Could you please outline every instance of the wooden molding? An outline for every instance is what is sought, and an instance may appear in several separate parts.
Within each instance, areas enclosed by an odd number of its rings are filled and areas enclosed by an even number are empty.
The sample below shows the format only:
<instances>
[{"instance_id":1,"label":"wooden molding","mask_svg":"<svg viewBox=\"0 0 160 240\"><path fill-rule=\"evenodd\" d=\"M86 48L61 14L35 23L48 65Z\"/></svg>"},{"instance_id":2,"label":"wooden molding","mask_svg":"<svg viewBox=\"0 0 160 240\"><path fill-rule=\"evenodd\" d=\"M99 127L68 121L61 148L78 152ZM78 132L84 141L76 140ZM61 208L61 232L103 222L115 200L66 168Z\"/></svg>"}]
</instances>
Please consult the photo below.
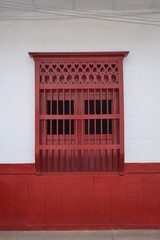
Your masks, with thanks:
<instances>
[{"instance_id":1,"label":"wooden molding","mask_svg":"<svg viewBox=\"0 0 160 240\"><path fill-rule=\"evenodd\" d=\"M30 57L34 59L43 58L48 58L48 57L52 58L56 58L58 57L62 58L66 57L68 58L72 57L71 58L89 57L93 57L92 58L95 56L96 57L126 57L129 53L129 51L115 51L111 52L30 52L28 53Z\"/></svg>"},{"instance_id":2,"label":"wooden molding","mask_svg":"<svg viewBox=\"0 0 160 240\"><path fill-rule=\"evenodd\" d=\"M25 164L0 164L0 175L25 175L36 174L35 165L36 164L29 164L23 163ZM125 163L124 166L124 175L129 174L141 174L160 173L160 163ZM79 176L80 175L87 175L91 176L93 175L100 176L104 176L109 175L107 176L114 175L118 175L118 173L110 172L101 172L93 173L95 172L90 172L84 173L86 172L82 172L76 173L78 172L73 173L69 172L65 173L61 172L60 173L56 172L57 173L49 173L46 175L71 175L69 176L75 175Z\"/></svg>"}]
</instances>

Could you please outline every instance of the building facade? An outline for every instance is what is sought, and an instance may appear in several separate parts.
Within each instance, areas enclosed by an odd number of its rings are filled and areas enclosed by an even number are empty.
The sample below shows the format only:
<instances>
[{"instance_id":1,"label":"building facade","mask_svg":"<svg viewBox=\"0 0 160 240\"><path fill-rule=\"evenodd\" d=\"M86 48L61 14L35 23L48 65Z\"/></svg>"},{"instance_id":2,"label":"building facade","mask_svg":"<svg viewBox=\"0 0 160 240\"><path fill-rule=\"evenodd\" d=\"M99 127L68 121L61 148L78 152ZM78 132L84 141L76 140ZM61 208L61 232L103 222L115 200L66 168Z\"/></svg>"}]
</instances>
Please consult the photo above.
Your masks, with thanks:
<instances>
[{"instance_id":1,"label":"building facade","mask_svg":"<svg viewBox=\"0 0 160 240\"><path fill-rule=\"evenodd\" d=\"M160 228L160 156L159 152L160 140L160 66L160 30L158 26L88 19L77 19L43 20L39 21L29 20L6 20L0 21L0 125L0 229L102 229L121 228L125 229L138 228ZM129 51L128 55L123 62L124 120L124 171L122 175L117 172L63 172L56 172L48 174L37 174L35 165L35 64L27 52L123 52Z\"/></svg>"}]
</instances>

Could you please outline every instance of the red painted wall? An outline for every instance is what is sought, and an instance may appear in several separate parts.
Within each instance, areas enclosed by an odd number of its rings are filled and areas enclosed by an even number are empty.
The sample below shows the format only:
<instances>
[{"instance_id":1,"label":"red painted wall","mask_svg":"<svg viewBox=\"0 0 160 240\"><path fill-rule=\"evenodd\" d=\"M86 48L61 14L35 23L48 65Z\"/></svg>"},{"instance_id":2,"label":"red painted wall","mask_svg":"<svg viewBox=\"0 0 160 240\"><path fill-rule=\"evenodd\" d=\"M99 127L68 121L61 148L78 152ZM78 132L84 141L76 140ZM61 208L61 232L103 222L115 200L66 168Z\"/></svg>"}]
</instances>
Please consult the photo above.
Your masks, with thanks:
<instances>
[{"instance_id":1,"label":"red painted wall","mask_svg":"<svg viewBox=\"0 0 160 240\"><path fill-rule=\"evenodd\" d=\"M160 164L126 164L124 177L116 174L94 173L80 174L59 174L40 176L35 176L34 165L0 165L0 230L41 229L115 229L120 228L124 229L143 228L160 228Z\"/></svg>"}]
</instances>

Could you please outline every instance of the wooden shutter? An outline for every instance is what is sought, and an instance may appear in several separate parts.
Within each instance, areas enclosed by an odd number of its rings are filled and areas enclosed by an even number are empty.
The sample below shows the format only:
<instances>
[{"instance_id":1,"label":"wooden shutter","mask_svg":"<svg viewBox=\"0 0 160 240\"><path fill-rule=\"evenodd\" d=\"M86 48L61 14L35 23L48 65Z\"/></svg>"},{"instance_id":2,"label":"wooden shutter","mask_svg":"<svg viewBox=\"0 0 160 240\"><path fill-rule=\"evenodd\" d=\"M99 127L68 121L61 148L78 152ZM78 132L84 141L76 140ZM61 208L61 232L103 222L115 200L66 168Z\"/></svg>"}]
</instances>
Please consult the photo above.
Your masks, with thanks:
<instances>
[{"instance_id":1,"label":"wooden shutter","mask_svg":"<svg viewBox=\"0 0 160 240\"><path fill-rule=\"evenodd\" d=\"M103 172L111 172L116 171L123 172L124 160L124 124L123 101L123 59L129 52L115 52L113 53L30 53L30 56L34 58L35 62L35 148L36 166L37 172Z\"/></svg>"}]
</instances>

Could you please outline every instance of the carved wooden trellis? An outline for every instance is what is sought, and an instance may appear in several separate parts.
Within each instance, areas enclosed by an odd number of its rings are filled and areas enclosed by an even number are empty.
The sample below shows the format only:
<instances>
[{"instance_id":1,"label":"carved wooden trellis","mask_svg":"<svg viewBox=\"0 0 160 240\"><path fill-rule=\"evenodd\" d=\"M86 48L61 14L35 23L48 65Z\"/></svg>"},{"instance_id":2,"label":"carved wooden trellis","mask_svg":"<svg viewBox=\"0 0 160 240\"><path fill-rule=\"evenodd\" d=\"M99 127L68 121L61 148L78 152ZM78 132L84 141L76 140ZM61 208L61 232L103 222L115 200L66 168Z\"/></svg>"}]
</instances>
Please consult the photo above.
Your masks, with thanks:
<instances>
[{"instance_id":1,"label":"carved wooden trellis","mask_svg":"<svg viewBox=\"0 0 160 240\"><path fill-rule=\"evenodd\" d=\"M79 62L80 63L72 62L69 63L65 62L58 63L46 62L42 62L40 65L40 84L84 84L93 84L91 83L98 84L116 84L119 82L118 79L118 62L114 61L106 63L102 61L103 62L96 63L98 62L85 62L87 63Z\"/></svg>"},{"instance_id":2,"label":"carved wooden trellis","mask_svg":"<svg viewBox=\"0 0 160 240\"><path fill-rule=\"evenodd\" d=\"M129 52L117 52L115 53L30 53L30 56L34 58L36 69L35 73L36 81L36 119L35 137L36 141L35 145L36 165L37 172L102 172L100 171L109 172L118 171L123 172L124 158L124 128L123 105L123 59Z\"/></svg>"}]
</instances>

